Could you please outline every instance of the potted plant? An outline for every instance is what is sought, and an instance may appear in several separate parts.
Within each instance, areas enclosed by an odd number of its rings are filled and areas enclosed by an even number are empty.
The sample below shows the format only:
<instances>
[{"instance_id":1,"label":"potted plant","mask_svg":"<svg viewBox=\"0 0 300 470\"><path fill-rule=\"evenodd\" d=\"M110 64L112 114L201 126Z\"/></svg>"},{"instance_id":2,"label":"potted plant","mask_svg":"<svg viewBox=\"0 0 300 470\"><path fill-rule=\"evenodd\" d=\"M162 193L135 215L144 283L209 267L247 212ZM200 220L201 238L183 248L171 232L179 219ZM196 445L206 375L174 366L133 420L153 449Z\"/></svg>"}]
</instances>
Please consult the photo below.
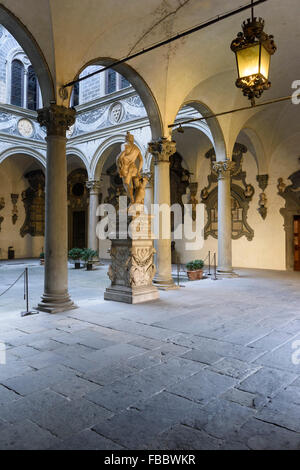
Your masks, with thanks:
<instances>
[{"instance_id":1,"label":"potted plant","mask_svg":"<svg viewBox=\"0 0 300 470\"><path fill-rule=\"evenodd\" d=\"M44 252L41 252L39 256L41 266L42 265L44 265L44 261L45 257Z\"/></svg>"},{"instance_id":2,"label":"potted plant","mask_svg":"<svg viewBox=\"0 0 300 470\"><path fill-rule=\"evenodd\" d=\"M92 270L93 264L93 262L97 261L95 259L97 256L98 258L98 252L89 248L90 249L86 249L82 250L82 254L81 259L86 262L86 269L88 270Z\"/></svg>"},{"instance_id":3,"label":"potted plant","mask_svg":"<svg viewBox=\"0 0 300 470\"><path fill-rule=\"evenodd\" d=\"M198 280L203 278L203 273L204 261L202 260L195 260L186 264L187 273L189 280Z\"/></svg>"},{"instance_id":4,"label":"potted plant","mask_svg":"<svg viewBox=\"0 0 300 470\"><path fill-rule=\"evenodd\" d=\"M80 259L82 258L83 250L79 248L74 248L69 251L68 255L71 260L74 261L75 265L75 269L80 269Z\"/></svg>"}]
</instances>

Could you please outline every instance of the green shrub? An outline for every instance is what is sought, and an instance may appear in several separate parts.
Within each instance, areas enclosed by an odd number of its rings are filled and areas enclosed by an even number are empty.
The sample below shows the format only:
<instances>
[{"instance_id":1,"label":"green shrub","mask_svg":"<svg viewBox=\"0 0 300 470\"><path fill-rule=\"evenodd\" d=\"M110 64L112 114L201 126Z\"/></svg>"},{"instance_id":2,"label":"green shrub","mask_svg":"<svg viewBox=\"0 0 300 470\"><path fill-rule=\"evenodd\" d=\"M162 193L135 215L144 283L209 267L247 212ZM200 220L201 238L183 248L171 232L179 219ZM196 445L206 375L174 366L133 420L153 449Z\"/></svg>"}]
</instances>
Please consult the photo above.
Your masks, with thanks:
<instances>
[{"instance_id":1,"label":"green shrub","mask_svg":"<svg viewBox=\"0 0 300 470\"><path fill-rule=\"evenodd\" d=\"M192 271L201 270L204 266L204 261L202 260L193 260L195 261L190 261L190 262L186 264L186 268L188 271Z\"/></svg>"},{"instance_id":2,"label":"green shrub","mask_svg":"<svg viewBox=\"0 0 300 470\"><path fill-rule=\"evenodd\" d=\"M70 259L75 260L73 261L80 260L82 258L83 250L78 248L74 248L69 251L68 256Z\"/></svg>"},{"instance_id":3,"label":"green shrub","mask_svg":"<svg viewBox=\"0 0 300 470\"><path fill-rule=\"evenodd\" d=\"M86 262L92 261L94 258L98 257L98 252L94 250L90 249L83 249L82 252L81 259Z\"/></svg>"}]
</instances>

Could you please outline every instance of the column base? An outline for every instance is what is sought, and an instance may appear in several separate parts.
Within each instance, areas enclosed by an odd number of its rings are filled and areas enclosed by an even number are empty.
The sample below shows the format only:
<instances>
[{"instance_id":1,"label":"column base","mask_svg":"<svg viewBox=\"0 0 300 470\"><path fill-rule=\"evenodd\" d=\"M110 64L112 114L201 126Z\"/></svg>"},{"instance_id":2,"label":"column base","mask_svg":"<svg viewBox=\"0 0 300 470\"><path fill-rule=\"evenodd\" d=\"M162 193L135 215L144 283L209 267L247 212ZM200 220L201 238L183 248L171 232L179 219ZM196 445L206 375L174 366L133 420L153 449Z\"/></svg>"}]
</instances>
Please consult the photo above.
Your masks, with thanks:
<instances>
[{"instance_id":1,"label":"column base","mask_svg":"<svg viewBox=\"0 0 300 470\"><path fill-rule=\"evenodd\" d=\"M159 299L159 293L156 287L152 286L146 286L132 287L120 286L116 285L107 288L104 294L104 299L114 301L126 303L131 304L135 304L154 300Z\"/></svg>"},{"instance_id":2,"label":"column base","mask_svg":"<svg viewBox=\"0 0 300 470\"><path fill-rule=\"evenodd\" d=\"M219 268L217 268L217 275L218 275L224 278L237 278L240 276L232 270L225 269Z\"/></svg>"},{"instance_id":3,"label":"column base","mask_svg":"<svg viewBox=\"0 0 300 470\"><path fill-rule=\"evenodd\" d=\"M179 286L175 284L173 279L171 280L158 279L160 278L152 280L154 285L155 285L157 289L162 290L172 290L179 289Z\"/></svg>"},{"instance_id":4,"label":"column base","mask_svg":"<svg viewBox=\"0 0 300 470\"><path fill-rule=\"evenodd\" d=\"M68 295L55 295L43 294L41 301L36 308L37 310L52 314L66 311L78 308L70 298Z\"/></svg>"}]
</instances>

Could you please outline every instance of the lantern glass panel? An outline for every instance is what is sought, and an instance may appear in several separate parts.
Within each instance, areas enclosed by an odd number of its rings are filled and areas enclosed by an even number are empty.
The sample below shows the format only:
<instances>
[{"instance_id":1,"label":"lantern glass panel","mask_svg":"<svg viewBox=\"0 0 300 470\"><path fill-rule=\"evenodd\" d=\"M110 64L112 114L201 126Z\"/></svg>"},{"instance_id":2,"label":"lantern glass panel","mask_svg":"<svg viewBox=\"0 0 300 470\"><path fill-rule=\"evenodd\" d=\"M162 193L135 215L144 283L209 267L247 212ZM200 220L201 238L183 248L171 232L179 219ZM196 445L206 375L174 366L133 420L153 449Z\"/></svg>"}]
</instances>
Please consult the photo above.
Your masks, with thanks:
<instances>
[{"instance_id":1,"label":"lantern glass panel","mask_svg":"<svg viewBox=\"0 0 300 470\"><path fill-rule=\"evenodd\" d=\"M265 77L263 78L268 79L269 75L270 61L270 55L263 45L261 47L261 62L260 73Z\"/></svg>"},{"instance_id":2,"label":"lantern glass panel","mask_svg":"<svg viewBox=\"0 0 300 470\"><path fill-rule=\"evenodd\" d=\"M239 74L239 78L243 78L251 75L258 74L260 70L259 69L260 44L255 45L251 46L244 49L238 50L236 54L237 56L238 70Z\"/></svg>"}]
</instances>

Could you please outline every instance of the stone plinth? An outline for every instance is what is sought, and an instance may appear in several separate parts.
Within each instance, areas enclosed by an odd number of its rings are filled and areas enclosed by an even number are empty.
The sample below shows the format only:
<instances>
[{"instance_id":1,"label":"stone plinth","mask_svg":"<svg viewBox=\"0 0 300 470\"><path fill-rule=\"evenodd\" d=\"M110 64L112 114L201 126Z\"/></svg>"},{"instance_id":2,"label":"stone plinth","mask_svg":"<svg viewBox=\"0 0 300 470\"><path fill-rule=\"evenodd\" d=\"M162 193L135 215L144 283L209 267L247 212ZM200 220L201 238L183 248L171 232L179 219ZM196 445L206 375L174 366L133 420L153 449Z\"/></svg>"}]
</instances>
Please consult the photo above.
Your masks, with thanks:
<instances>
[{"instance_id":1,"label":"stone plinth","mask_svg":"<svg viewBox=\"0 0 300 470\"><path fill-rule=\"evenodd\" d=\"M111 250L111 264L108 271L108 275L111 281L111 286L107 288L104 294L104 299L134 304L154 300L159 298L159 293L156 287L152 283L155 272L155 268L153 258L155 251L153 247L153 241L151 231L151 216L144 214L142 205L141 212L137 212L136 216L128 214L127 224L122 229L117 221L116 231L110 234L110 238L112 243Z\"/></svg>"}]
</instances>

